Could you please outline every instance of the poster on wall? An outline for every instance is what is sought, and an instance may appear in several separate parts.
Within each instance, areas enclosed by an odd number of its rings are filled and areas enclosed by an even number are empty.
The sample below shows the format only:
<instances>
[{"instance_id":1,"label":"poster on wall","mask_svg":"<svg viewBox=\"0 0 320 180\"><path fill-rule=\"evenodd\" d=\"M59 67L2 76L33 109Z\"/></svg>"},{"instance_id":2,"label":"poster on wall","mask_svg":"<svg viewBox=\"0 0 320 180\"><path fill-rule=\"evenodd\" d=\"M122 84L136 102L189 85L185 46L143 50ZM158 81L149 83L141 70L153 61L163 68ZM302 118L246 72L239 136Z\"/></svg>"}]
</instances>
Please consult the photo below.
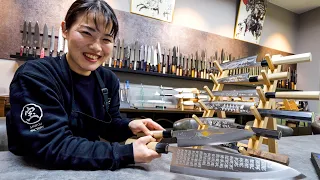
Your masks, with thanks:
<instances>
[{"instance_id":1,"label":"poster on wall","mask_svg":"<svg viewBox=\"0 0 320 180\"><path fill-rule=\"evenodd\" d=\"M175 0L131 0L131 8L130 12L133 13L161 20L163 21L172 22L174 8L175 4Z\"/></svg>"},{"instance_id":2,"label":"poster on wall","mask_svg":"<svg viewBox=\"0 0 320 180\"><path fill-rule=\"evenodd\" d=\"M259 41L262 34L263 24L266 16L266 12L268 0L241 0L240 3L238 14L235 31L234 36L235 39L237 39L257 44L259 44Z\"/></svg>"}]
</instances>

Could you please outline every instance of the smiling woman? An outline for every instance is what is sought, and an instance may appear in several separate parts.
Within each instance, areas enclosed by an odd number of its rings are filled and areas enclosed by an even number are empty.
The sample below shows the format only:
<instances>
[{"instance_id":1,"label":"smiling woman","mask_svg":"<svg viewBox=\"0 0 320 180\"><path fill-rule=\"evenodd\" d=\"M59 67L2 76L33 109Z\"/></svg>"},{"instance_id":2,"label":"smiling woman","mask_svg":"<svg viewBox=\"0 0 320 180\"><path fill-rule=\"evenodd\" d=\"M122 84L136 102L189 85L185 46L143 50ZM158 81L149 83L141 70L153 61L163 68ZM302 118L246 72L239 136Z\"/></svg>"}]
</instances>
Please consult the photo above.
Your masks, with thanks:
<instances>
[{"instance_id":1,"label":"smiling woman","mask_svg":"<svg viewBox=\"0 0 320 180\"><path fill-rule=\"evenodd\" d=\"M140 138L132 144L124 145L117 143L125 140L135 134L142 132L148 135L152 134L149 130L164 130L161 126L150 119L144 119L129 121L121 118L119 110L119 80L113 72L99 66L111 55L114 39L118 32L118 24L116 16L110 6L103 0L76 0L68 10L65 20L61 24L64 38L68 40L68 47L69 51L66 55L28 61L19 67L10 85L10 97L11 109L7 115L7 126L9 150L16 155L33 157L46 165L61 169L117 169L133 163L142 162L148 162L155 158L160 157L158 153L147 148L146 144L156 140L150 136ZM100 141L100 137L109 141L109 142Z\"/></svg>"}]
</instances>

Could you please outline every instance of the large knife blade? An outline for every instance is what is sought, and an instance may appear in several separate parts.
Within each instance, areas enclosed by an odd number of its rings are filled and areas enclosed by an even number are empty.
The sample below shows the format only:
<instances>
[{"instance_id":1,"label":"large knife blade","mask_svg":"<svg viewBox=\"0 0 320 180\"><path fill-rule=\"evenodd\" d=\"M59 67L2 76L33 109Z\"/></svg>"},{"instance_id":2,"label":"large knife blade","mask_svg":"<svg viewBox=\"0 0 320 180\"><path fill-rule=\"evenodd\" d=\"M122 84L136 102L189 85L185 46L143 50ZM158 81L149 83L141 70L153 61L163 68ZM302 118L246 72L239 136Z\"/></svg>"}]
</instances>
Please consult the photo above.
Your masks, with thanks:
<instances>
[{"instance_id":1,"label":"large knife blade","mask_svg":"<svg viewBox=\"0 0 320 180\"><path fill-rule=\"evenodd\" d=\"M298 121L312 122L314 117L314 113L312 112L298 111L289 111L270 109L257 109L261 116L263 117L267 117L283 119L289 120ZM231 112L243 114L252 114L251 111L250 107L252 106L256 106L257 103L253 102L218 102L212 101L214 102L208 101L203 101L202 103L206 105L208 108L213 110ZM197 106L200 106L200 103L196 103Z\"/></svg>"},{"instance_id":2,"label":"large knife blade","mask_svg":"<svg viewBox=\"0 0 320 180\"><path fill-rule=\"evenodd\" d=\"M40 48L40 34L39 25L38 21L37 21L35 26L33 42L33 57L36 58L37 56L37 49Z\"/></svg>"},{"instance_id":3,"label":"large knife blade","mask_svg":"<svg viewBox=\"0 0 320 180\"><path fill-rule=\"evenodd\" d=\"M176 48L174 45L172 52L172 57L173 55L172 60L172 71L171 69L172 74L176 74L176 70L177 60L177 55Z\"/></svg>"},{"instance_id":4,"label":"large knife blade","mask_svg":"<svg viewBox=\"0 0 320 180\"><path fill-rule=\"evenodd\" d=\"M162 73L165 74L167 73L168 63L168 55L166 53L166 49L164 48L163 54L164 52L163 62Z\"/></svg>"},{"instance_id":5,"label":"large knife blade","mask_svg":"<svg viewBox=\"0 0 320 180\"><path fill-rule=\"evenodd\" d=\"M55 38L54 31L54 27L52 27L51 36L50 43L50 47L49 56L52 57L54 52L54 44Z\"/></svg>"},{"instance_id":6,"label":"large knife blade","mask_svg":"<svg viewBox=\"0 0 320 180\"><path fill-rule=\"evenodd\" d=\"M259 66L266 67L268 66L268 62L265 59L260 62L257 62L257 55L253 56L252 56L235 60L220 64L220 65L223 70L229 70L247 67L254 67ZM293 64L312 61L312 57L311 53L305 53L301 54L286 56L281 57L281 56L278 57L276 56L271 59L272 64L274 65ZM215 66L213 69L217 70L217 68Z\"/></svg>"},{"instance_id":7,"label":"large knife blade","mask_svg":"<svg viewBox=\"0 0 320 180\"><path fill-rule=\"evenodd\" d=\"M160 44L158 41L157 46L158 55L157 60L158 58L157 71L159 73L161 73L162 69L162 63L163 65L162 58L162 54Z\"/></svg>"},{"instance_id":8,"label":"large knife blade","mask_svg":"<svg viewBox=\"0 0 320 180\"><path fill-rule=\"evenodd\" d=\"M169 144L165 143L149 142L146 147L160 153L165 153L172 152L172 159L170 167L170 171L173 172L203 177L231 179L273 179L276 177L282 179L299 179L307 177L293 168L274 162L258 158L236 154L226 153L209 150L205 150L186 148L170 146ZM124 144L130 144L136 140L128 139Z\"/></svg>"},{"instance_id":9,"label":"large knife blade","mask_svg":"<svg viewBox=\"0 0 320 180\"><path fill-rule=\"evenodd\" d=\"M249 76L249 73L244 73L246 74L242 74L226 77L217 79L218 83L225 84L242 83L253 83L251 82L259 83L263 83L263 77L262 75L256 76ZM289 73L287 72L281 72L279 73L267 74L268 79L271 81L283 79L287 79L289 75Z\"/></svg>"},{"instance_id":10,"label":"large knife blade","mask_svg":"<svg viewBox=\"0 0 320 180\"><path fill-rule=\"evenodd\" d=\"M294 169L290 167L274 162L254 157L246 156L238 154L225 153L221 152L206 150L192 149L188 148L174 147L167 145L160 145L153 148L158 152L172 152L172 159L170 169L171 172L179 173L203 177L225 179L273 179L277 178L282 179L302 179L306 177L306 176Z\"/></svg>"},{"instance_id":11,"label":"large knife blade","mask_svg":"<svg viewBox=\"0 0 320 180\"><path fill-rule=\"evenodd\" d=\"M139 56L140 58L139 54L139 50L140 48L139 43L136 39L135 43L134 56L134 60L133 69L136 70L137 70L138 64L139 66L140 61Z\"/></svg>"},{"instance_id":12,"label":"large knife blade","mask_svg":"<svg viewBox=\"0 0 320 180\"><path fill-rule=\"evenodd\" d=\"M41 44L40 58L44 58L45 56L45 51L48 47L48 28L46 23L44 26L42 41Z\"/></svg>"},{"instance_id":13,"label":"large knife blade","mask_svg":"<svg viewBox=\"0 0 320 180\"><path fill-rule=\"evenodd\" d=\"M60 25L58 33L58 45L57 52L57 56L61 56L63 52L64 40L62 34L62 28Z\"/></svg>"},{"instance_id":14,"label":"large knife blade","mask_svg":"<svg viewBox=\"0 0 320 180\"><path fill-rule=\"evenodd\" d=\"M27 40L26 55L28 58L30 51L30 49L32 45L31 42L32 44L32 26L30 21L29 20L28 27L28 31Z\"/></svg>"},{"instance_id":15,"label":"large knife blade","mask_svg":"<svg viewBox=\"0 0 320 180\"><path fill-rule=\"evenodd\" d=\"M24 48L26 47L27 43L26 44L27 38L27 23L28 22L24 21L23 28L22 43L21 42L20 52L20 56L23 56L24 52Z\"/></svg>"},{"instance_id":16,"label":"large knife blade","mask_svg":"<svg viewBox=\"0 0 320 180\"><path fill-rule=\"evenodd\" d=\"M119 68L122 68L124 59L124 48L125 50L124 46L125 47L124 43L124 39L122 39L121 42L120 48L121 48L119 56Z\"/></svg>"},{"instance_id":17,"label":"large knife blade","mask_svg":"<svg viewBox=\"0 0 320 180\"><path fill-rule=\"evenodd\" d=\"M140 71L141 70L144 71L144 66L146 58L145 55L146 54L145 50L144 45L141 45L140 48L140 58L139 56L140 60L140 66L138 67Z\"/></svg>"},{"instance_id":18,"label":"large knife blade","mask_svg":"<svg viewBox=\"0 0 320 180\"><path fill-rule=\"evenodd\" d=\"M234 90L232 91L212 91L212 94L215 96L232 97L259 97L259 95L258 95L256 90Z\"/></svg>"},{"instance_id":19,"label":"large knife blade","mask_svg":"<svg viewBox=\"0 0 320 180\"><path fill-rule=\"evenodd\" d=\"M117 66L118 62L117 64L119 57L120 59L120 38L117 38L116 43L116 49L115 47L113 53L114 51L114 53L113 68L117 68Z\"/></svg>"}]
</instances>

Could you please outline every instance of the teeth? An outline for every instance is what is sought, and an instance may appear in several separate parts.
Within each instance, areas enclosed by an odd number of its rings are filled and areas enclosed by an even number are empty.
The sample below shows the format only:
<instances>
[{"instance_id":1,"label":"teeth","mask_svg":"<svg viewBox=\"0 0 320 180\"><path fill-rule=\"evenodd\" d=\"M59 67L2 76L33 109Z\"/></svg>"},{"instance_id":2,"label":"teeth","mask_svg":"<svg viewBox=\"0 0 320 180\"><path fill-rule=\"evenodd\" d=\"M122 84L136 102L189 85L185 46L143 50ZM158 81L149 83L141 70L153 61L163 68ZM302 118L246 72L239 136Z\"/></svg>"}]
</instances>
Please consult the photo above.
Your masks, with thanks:
<instances>
[{"instance_id":1,"label":"teeth","mask_svg":"<svg viewBox=\"0 0 320 180\"><path fill-rule=\"evenodd\" d=\"M95 60L99 58L99 56L97 56L89 54L85 54L86 57L87 55L87 57Z\"/></svg>"}]
</instances>

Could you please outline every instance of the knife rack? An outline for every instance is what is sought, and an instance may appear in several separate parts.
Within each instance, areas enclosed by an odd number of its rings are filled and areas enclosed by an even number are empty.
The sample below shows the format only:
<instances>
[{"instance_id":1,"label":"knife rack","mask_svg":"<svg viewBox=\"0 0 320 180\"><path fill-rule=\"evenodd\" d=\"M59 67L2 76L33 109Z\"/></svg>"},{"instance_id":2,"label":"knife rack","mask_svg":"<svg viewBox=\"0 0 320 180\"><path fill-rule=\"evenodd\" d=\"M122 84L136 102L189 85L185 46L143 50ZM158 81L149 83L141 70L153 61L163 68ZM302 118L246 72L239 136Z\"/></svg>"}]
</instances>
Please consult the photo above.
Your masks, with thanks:
<instances>
[{"instance_id":1,"label":"knife rack","mask_svg":"<svg viewBox=\"0 0 320 180\"><path fill-rule=\"evenodd\" d=\"M281 65L273 65L271 57L268 53L265 57L268 63L268 71L262 70L261 73L263 80L263 89L258 85L256 89L260 99L259 100L258 109L276 109L275 99L267 99L264 93L269 92L275 92L277 87L278 80L271 81L268 79L268 75L281 72ZM268 151L272 153L278 153L278 148L276 140L270 138L270 139L260 136L258 137L254 136L249 139L248 144L240 143L237 144L243 155L248 155L245 149L246 148L254 150L259 150L262 144L268 145ZM262 118L258 111L256 107L251 107L251 111L255 118L253 126L254 127L276 130L277 128L276 118L267 118L269 117ZM218 83L217 78L221 78L229 76L229 70L223 70L216 60L215 65L219 71L219 73L216 77L212 74L210 74L210 78L214 84L212 90L213 91L223 91L224 84ZM204 110L203 117L213 117L215 110L210 110L203 102L199 102L200 107ZM210 97L210 101L219 101L221 97L213 96L210 90L206 85L204 88ZM224 111L219 112L218 110L217 115L220 118L227 118ZM208 126L202 125L204 124L199 124L199 129L204 129ZM238 97L241 99L243 97ZM193 116L194 119L197 118Z\"/></svg>"}]
</instances>

